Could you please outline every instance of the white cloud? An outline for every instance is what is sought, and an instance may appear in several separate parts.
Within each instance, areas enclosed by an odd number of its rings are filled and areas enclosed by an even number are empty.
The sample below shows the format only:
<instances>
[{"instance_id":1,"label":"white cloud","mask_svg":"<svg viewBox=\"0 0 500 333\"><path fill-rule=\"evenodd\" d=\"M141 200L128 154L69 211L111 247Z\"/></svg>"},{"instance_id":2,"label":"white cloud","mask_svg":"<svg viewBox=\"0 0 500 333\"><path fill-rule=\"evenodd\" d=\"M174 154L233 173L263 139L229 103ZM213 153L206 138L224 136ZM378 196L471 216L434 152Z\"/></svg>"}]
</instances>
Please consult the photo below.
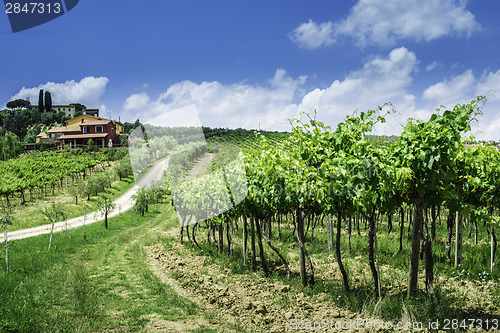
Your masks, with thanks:
<instances>
[{"instance_id":1,"label":"white cloud","mask_svg":"<svg viewBox=\"0 0 500 333\"><path fill-rule=\"evenodd\" d=\"M470 102L470 97L474 90L475 77L470 69L459 75L454 76L450 79L446 79L429 87L424 91L423 96L424 99L434 101L446 106L451 107L458 103Z\"/></svg>"},{"instance_id":2,"label":"white cloud","mask_svg":"<svg viewBox=\"0 0 500 333\"><path fill-rule=\"evenodd\" d=\"M115 119L114 115L115 115L112 109L108 109L108 106L104 104L101 104L99 107L99 115L106 118L111 119Z\"/></svg>"},{"instance_id":3,"label":"white cloud","mask_svg":"<svg viewBox=\"0 0 500 333\"><path fill-rule=\"evenodd\" d=\"M51 93L52 100L52 104L57 105L57 104L80 103L85 105L90 108L98 107L100 103L100 99L105 93L107 83L110 81L105 77L95 77L91 76L84 78L78 82L73 80L69 80L63 83L48 82L32 88L23 87L18 93L11 97L11 99L24 99L29 98L33 106L38 104L39 91L42 89Z\"/></svg>"},{"instance_id":4,"label":"white cloud","mask_svg":"<svg viewBox=\"0 0 500 333\"><path fill-rule=\"evenodd\" d=\"M444 105L451 107L458 103L468 103L472 99L480 95L486 95L489 102L495 102L500 101L500 71L485 73L479 78L475 77L471 69L469 69L461 74L442 80L442 81L432 85L425 90L423 94L423 98L430 101L438 102Z\"/></svg>"},{"instance_id":5,"label":"white cloud","mask_svg":"<svg viewBox=\"0 0 500 333\"><path fill-rule=\"evenodd\" d=\"M470 101L480 95L486 95L487 100L482 109L484 116L480 117L477 125L475 129L481 132L476 135L478 139L484 139L488 140L493 139L500 142L500 69L494 72L485 73L474 82L474 92L469 97Z\"/></svg>"},{"instance_id":6,"label":"white cloud","mask_svg":"<svg viewBox=\"0 0 500 333\"><path fill-rule=\"evenodd\" d=\"M327 22L319 24L316 23L311 20L307 22L303 23L299 26L293 30L293 32L289 34L289 38L296 43L302 48L311 49L317 48L321 46L326 46L331 44L335 42L333 35L333 22Z\"/></svg>"},{"instance_id":7,"label":"white cloud","mask_svg":"<svg viewBox=\"0 0 500 333\"><path fill-rule=\"evenodd\" d=\"M427 65L425 69L427 72L432 71L437 68L442 66L442 64L436 61L433 61L433 62Z\"/></svg>"},{"instance_id":8,"label":"white cloud","mask_svg":"<svg viewBox=\"0 0 500 333\"><path fill-rule=\"evenodd\" d=\"M479 120L479 123L477 127L481 132L476 134L477 139L491 140L500 141L500 113L494 114L496 115L491 115L487 118L483 118Z\"/></svg>"},{"instance_id":9,"label":"white cloud","mask_svg":"<svg viewBox=\"0 0 500 333\"><path fill-rule=\"evenodd\" d=\"M285 120L294 117L298 106L293 102L300 99L304 93L301 86L307 78L303 76L294 79L287 75L285 70L279 68L267 86L250 85L241 83L226 85L216 81L197 83L190 81L183 81L172 85L154 101L145 93L131 95L125 100L123 117L133 119L139 118L145 121L162 113L172 111L193 104L198 111L203 125L217 127L236 127L256 128L260 126L264 129L280 129L285 130L290 129Z\"/></svg>"},{"instance_id":10,"label":"white cloud","mask_svg":"<svg viewBox=\"0 0 500 333\"><path fill-rule=\"evenodd\" d=\"M343 81L336 80L327 89L316 89L305 95L299 107L301 111L309 112L314 109L318 109L320 119L334 126L345 118L345 114L350 114L357 109L361 111L377 108L387 102L391 102L401 115L390 116L390 125L379 128L379 134L395 134L401 129L398 124L409 116L415 116L415 97L409 91L412 81L412 74L415 70L418 62L415 54L403 47L395 49L386 57L377 57L369 61L359 70L350 72ZM420 116L425 117L429 115L425 112L420 112Z\"/></svg>"},{"instance_id":11,"label":"white cloud","mask_svg":"<svg viewBox=\"0 0 500 333\"><path fill-rule=\"evenodd\" d=\"M402 47L392 50L388 55L373 57L358 69L347 74L343 79L333 81L327 88L304 90L305 76L294 78L288 75L284 69L278 69L266 85L252 85L244 83L225 84L216 81L196 83L191 81L184 81L173 84L158 96L152 97L145 93L134 94L125 100L122 119L134 120L138 118L145 121L166 112L176 110L189 105L194 105L199 113L201 125L215 127L231 127L258 128L273 130L291 130L286 120L295 117L299 111L310 112L314 109L319 109L318 119L335 128L338 123L355 110L363 111L376 108L390 101L399 113L388 117L388 124L376 127L376 134L399 134L408 117L425 120L442 104L452 107L459 102L468 103L478 95L490 92L491 96L483 109L486 117L482 118L474 132L481 131L476 138L499 139L500 123L500 71L483 74L480 78L475 78L471 70L466 71L459 75L445 79L427 88L421 97L417 98L412 92L413 86L413 77L418 67L419 61L414 53Z\"/></svg>"},{"instance_id":12,"label":"white cloud","mask_svg":"<svg viewBox=\"0 0 500 333\"><path fill-rule=\"evenodd\" d=\"M127 98L124 104L124 110L128 111L133 110L139 110L143 109L147 107L150 100L149 96L146 93L142 92L144 93L137 94L133 94Z\"/></svg>"},{"instance_id":13,"label":"white cloud","mask_svg":"<svg viewBox=\"0 0 500 333\"><path fill-rule=\"evenodd\" d=\"M493 102L500 101L500 70L498 70L494 73L489 73L483 76L478 84L476 88L476 95L487 95L488 101Z\"/></svg>"},{"instance_id":14,"label":"white cloud","mask_svg":"<svg viewBox=\"0 0 500 333\"><path fill-rule=\"evenodd\" d=\"M349 36L355 39L358 44L362 46L373 44L388 46L395 44L397 40L408 39L419 41L430 41L442 37L451 35L468 37L474 32L481 28L472 13L466 9L467 1L443 0L359 0L352 8L348 16L339 22L326 22L318 24L311 21L302 24L291 33L292 39L302 46L308 48L315 48L332 43L341 36Z\"/></svg>"},{"instance_id":15,"label":"white cloud","mask_svg":"<svg viewBox=\"0 0 500 333\"><path fill-rule=\"evenodd\" d=\"M487 103L481 107L485 116L480 116L477 124L473 127L473 131L476 135L477 139L491 139L500 140L500 71L485 73L477 79L470 68L461 74L443 80L427 88L423 94L423 99L427 100L432 104L427 107L432 110L442 105L451 108L460 103L468 103L480 95L487 95Z\"/></svg>"}]
</instances>

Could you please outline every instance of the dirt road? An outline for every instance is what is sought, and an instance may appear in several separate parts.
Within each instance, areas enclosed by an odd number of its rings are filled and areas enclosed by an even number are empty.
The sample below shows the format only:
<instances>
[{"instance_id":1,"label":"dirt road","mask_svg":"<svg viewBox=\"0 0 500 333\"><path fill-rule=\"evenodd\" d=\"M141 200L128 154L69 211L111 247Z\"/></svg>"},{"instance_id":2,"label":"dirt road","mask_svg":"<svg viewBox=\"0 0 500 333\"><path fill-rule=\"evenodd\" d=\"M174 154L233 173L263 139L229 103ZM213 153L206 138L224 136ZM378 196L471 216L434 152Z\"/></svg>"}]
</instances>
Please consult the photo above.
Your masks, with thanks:
<instances>
[{"instance_id":1,"label":"dirt road","mask_svg":"<svg viewBox=\"0 0 500 333\"><path fill-rule=\"evenodd\" d=\"M161 178L168 165L168 158L159 162L143 177L139 180L135 186L113 202L117 205L112 212L108 214L108 217L112 217L117 215L122 212L126 211L133 207L133 203L132 196L137 193L138 189L142 187L148 187L153 183ZM66 228L70 229L97 222L104 219L104 215L99 212L90 212L85 216L81 216L67 220L55 223L54 226L54 232L64 231ZM8 232L8 240L13 240L26 238L46 234L51 232L51 224L43 225L42 226ZM0 243L4 243L4 235L3 232L0 236Z\"/></svg>"}]
</instances>

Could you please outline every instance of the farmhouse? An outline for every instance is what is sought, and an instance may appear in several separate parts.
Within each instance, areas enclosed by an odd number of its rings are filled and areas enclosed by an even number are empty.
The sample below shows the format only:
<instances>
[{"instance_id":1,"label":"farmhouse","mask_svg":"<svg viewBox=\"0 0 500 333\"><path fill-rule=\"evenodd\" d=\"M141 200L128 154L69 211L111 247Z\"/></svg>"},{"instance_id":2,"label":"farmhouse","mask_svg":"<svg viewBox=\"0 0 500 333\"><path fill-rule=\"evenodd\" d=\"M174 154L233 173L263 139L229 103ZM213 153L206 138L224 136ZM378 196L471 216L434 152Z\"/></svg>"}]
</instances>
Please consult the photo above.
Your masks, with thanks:
<instances>
[{"instance_id":1,"label":"farmhouse","mask_svg":"<svg viewBox=\"0 0 500 333\"><path fill-rule=\"evenodd\" d=\"M52 105L52 111L57 112L64 112L65 115L69 117L73 117L75 116L76 108L74 105Z\"/></svg>"},{"instance_id":2,"label":"farmhouse","mask_svg":"<svg viewBox=\"0 0 500 333\"><path fill-rule=\"evenodd\" d=\"M67 116L72 118L75 117L76 111L76 106L74 105L52 105L51 109L52 109L53 112L62 112ZM99 109L90 109L86 108L88 109L83 110L83 114L85 114L97 117L99 116Z\"/></svg>"},{"instance_id":3,"label":"farmhouse","mask_svg":"<svg viewBox=\"0 0 500 333\"><path fill-rule=\"evenodd\" d=\"M76 148L88 145L90 138L97 147L108 147L119 146L118 134L123 132L123 126L111 120L84 114L80 116L70 119L65 122L65 126L53 127L45 133L41 133L37 135L36 142L54 142L58 148Z\"/></svg>"}]
</instances>

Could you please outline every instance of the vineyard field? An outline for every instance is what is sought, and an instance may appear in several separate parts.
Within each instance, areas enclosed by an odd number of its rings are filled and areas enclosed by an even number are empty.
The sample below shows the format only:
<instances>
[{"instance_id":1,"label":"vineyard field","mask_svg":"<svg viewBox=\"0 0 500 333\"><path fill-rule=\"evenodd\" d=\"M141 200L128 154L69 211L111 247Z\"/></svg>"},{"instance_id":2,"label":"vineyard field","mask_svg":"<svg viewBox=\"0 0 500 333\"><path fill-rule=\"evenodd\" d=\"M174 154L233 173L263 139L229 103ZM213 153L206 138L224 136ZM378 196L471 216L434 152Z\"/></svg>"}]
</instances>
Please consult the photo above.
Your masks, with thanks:
<instances>
[{"instance_id":1,"label":"vineyard field","mask_svg":"<svg viewBox=\"0 0 500 333\"><path fill-rule=\"evenodd\" d=\"M230 130L229 129L230 133L212 137L208 138L207 141L209 143L223 143L228 142L233 144L239 147L244 151L259 150L262 145L262 137L271 145L276 145L283 142L286 142L293 133L286 132L282 132L252 131L239 132Z\"/></svg>"},{"instance_id":2,"label":"vineyard field","mask_svg":"<svg viewBox=\"0 0 500 333\"><path fill-rule=\"evenodd\" d=\"M89 332L99 330L226 332L289 332L326 319L343 323L352 319L386 324L384 331L393 331L395 324L416 325L419 331L433 331L430 322L445 330L448 319L451 331L500 330L500 275L497 248L500 219L500 151L491 144L469 145L471 125L481 114L482 96L466 104L459 104L448 110L440 109L426 121L409 119L399 137L378 137L371 134L376 124L386 122L394 112L390 104L364 112L354 112L333 128L317 120L315 112L291 119L291 133L282 133L202 128L209 145L204 142L199 128L137 127L129 153L107 156L102 152L82 155L65 152L43 157L39 164L52 163L56 166L33 183L24 177L36 163L19 159L19 164L7 161L1 184L2 206L14 205L14 199L33 203L31 196L46 197L70 180L90 190L76 193L67 186L68 198L79 200L78 196L101 197L96 185L105 193L115 179L142 174L159 161L166 161L160 186L137 190L133 209L111 219L110 228L93 224L83 239L77 228L68 235L57 234L51 251L46 253L47 235L11 243L11 271L2 268L2 329L47 331L50 325L61 328L79 323ZM68 285L55 287L56 299L60 299L61 315L51 308L50 296L36 297L23 309L15 290L31 295L43 293L44 282L55 278L64 262L69 264ZM34 299L40 299L47 314L43 318ZM44 262L34 263L29 252L39 254ZM23 317L23 311L42 319L38 322ZM4 222L16 220L4 212ZM101 211L107 209L99 199Z\"/></svg>"},{"instance_id":3,"label":"vineyard field","mask_svg":"<svg viewBox=\"0 0 500 333\"><path fill-rule=\"evenodd\" d=\"M95 186L95 181L102 184L113 183L103 189L112 200L134 185L133 178L128 177L120 181L114 175L115 169L119 163L117 162L123 155L123 151L91 153L56 152L30 153L11 160L0 162L0 166L4 171L0 177L1 205L11 205L13 222L9 227L11 231L39 226L49 223L42 211L56 201L65 206L65 218L70 219L96 210L96 199L97 189L91 191L91 186Z\"/></svg>"}]
</instances>

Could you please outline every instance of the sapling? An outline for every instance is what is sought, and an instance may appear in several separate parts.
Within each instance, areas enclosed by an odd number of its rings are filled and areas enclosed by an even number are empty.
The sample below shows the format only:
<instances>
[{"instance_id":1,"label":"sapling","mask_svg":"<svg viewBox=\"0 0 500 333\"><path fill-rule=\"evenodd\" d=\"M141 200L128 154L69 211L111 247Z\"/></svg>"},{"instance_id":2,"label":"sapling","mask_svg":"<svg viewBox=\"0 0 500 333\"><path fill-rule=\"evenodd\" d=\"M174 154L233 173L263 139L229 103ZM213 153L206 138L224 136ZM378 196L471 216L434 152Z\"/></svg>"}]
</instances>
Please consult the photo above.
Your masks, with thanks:
<instances>
[{"instance_id":1,"label":"sapling","mask_svg":"<svg viewBox=\"0 0 500 333\"><path fill-rule=\"evenodd\" d=\"M105 215L104 216L105 228L107 231L108 227L108 214L117 206L110 199L110 198L106 196L101 196L103 197L98 198L97 203L98 211Z\"/></svg>"},{"instance_id":2,"label":"sapling","mask_svg":"<svg viewBox=\"0 0 500 333\"><path fill-rule=\"evenodd\" d=\"M4 232L5 252L6 269L7 273L9 271L8 258L8 237L7 226L12 223L12 219L11 214L12 216L12 210L11 206L7 205L2 205L1 209L2 217L2 222L4 226Z\"/></svg>"},{"instance_id":3,"label":"sapling","mask_svg":"<svg viewBox=\"0 0 500 333\"><path fill-rule=\"evenodd\" d=\"M49 241L49 246L48 248L50 251L53 234L54 228L55 223L58 218L63 219L64 219L65 215L65 211L63 206L62 204L58 202L58 203L53 202L49 207L42 208L42 212L47 219L52 221L51 230Z\"/></svg>"}]
</instances>

